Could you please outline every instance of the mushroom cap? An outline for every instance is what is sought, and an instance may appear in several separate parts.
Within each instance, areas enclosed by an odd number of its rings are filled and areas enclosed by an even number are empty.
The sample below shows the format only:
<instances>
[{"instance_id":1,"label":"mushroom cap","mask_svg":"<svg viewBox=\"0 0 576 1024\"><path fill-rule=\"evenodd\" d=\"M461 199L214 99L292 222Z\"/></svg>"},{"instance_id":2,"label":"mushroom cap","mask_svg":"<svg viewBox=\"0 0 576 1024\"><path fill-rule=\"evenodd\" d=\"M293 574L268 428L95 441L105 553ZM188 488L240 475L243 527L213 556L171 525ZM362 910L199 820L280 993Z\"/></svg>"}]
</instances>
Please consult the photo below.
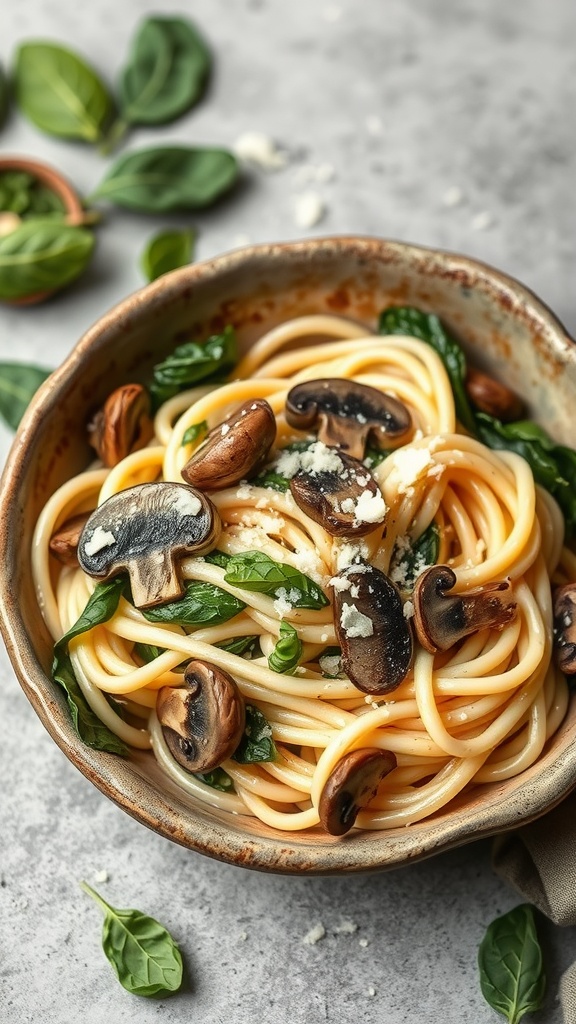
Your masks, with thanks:
<instances>
[{"instance_id":1,"label":"mushroom cap","mask_svg":"<svg viewBox=\"0 0 576 1024\"><path fill-rule=\"evenodd\" d=\"M97 412L88 427L88 439L91 446L95 449L105 466L112 467L116 465L129 454L144 447L152 437L153 425L150 415L151 402L148 392L142 385L131 383L119 387L109 395L102 409Z\"/></svg>"},{"instance_id":2,"label":"mushroom cap","mask_svg":"<svg viewBox=\"0 0 576 1024\"><path fill-rule=\"evenodd\" d=\"M194 773L210 771L223 763L235 750L242 736L245 726L245 710L243 701L235 681L229 674L208 662L193 660L188 663L184 677L184 686L175 688L165 686L157 692L156 712L167 744L175 760L185 769Z\"/></svg>"},{"instance_id":3,"label":"mushroom cap","mask_svg":"<svg viewBox=\"0 0 576 1024\"><path fill-rule=\"evenodd\" d=\"M368 804L375 795L381 782L397 765L396 756L390 751L374 748L361 748L347 753L336 765L325 784L320 798L318 810L321 824L330 835L339 836L346 834L354 825L359 811Z\"/></svg>"},{"instance_id":4,"label":"mushroom cap","mask_svg":"<svg viewBox=\"0 0 576 1024\"><path fill-rule=\"evenodd\" d=\"M559 669L567 675L576 675L576 582L572 582L557 589L554 594L554 640L555 656Z\"/></svg>"},{"instance_id":5,"label":"mushroom cap","mask_svg":"<svg viewBox=\"0 0 576 1024\"><path fill-rule=\"evenodd\" d=\"M204 441L194 453L181 471L183 479L188 483L203 490L220 490L238 483L259 470L275 440L277 427L273 410L263 398L246 401L222 422L211 430Z\"/></svg>"},{"instance_id":6,"label":"mushroom cap","mask_svg":"<svg viewBox=\"0 0 576 1024\"><path fill-rule=\"evenodd\" d=\"M290 481L290 489L297 506L333 536L363 536L371 532L385 521L386 507L379 487L371 472L358 460L338 449L319 446L323 449L317 462L317 468L301 469ZM324 461L329 468L321 468Z\"/></svg>"},{"instance_id":7,"label":"mushroom cap","mask_svg":"<svg viewBox=\"0 0 576 1024\"><path fill-rule=\"evenodd\" d=\"M334 588L335 628L337 639L342 649L343 666L354 685L363 692L376 695L392 692L403 682L410 668L413 654L412 628L404 615L402 600L398 589L385 573L364 561L344 569L331 581Z\"/></svg>"},{"instance_id":8,"label":"mushroom cap","mask_svg":"<svg viewBox=\"0 0 576 1024\"><path fill-rule=\"evenodd\" d=\"M445 565L435 565L424 571L416 580L412 598L414 606L414 624L419 642L430 653L449 649L466 636L485 628L501 629L514 619L517 613L517 606L512 597L512 588L509 580L495 581L477 589L454 595L446 594L456 585L457 577L453 570Z\"/></svg>"}]
</instances>

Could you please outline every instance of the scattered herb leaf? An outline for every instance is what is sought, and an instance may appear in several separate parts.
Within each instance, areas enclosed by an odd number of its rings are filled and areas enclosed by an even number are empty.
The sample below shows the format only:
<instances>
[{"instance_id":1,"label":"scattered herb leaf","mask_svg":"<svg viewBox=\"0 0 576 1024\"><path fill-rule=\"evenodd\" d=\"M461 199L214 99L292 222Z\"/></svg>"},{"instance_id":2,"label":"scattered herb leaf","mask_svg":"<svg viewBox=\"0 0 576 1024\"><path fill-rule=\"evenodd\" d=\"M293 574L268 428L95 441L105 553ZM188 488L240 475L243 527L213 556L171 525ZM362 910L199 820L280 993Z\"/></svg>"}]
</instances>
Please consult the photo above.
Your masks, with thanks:
<instances>
[{"instance_id":1,"label":"scattered herb leaf","mask_svg":"<svg viewBox=\"0 0 576 1024\"><path fill-rule=\"evenodd\" d=\"M216 549L203 556L204 561L218 566L222 568L226 569L230 560L231 556Z\"/></svg>"},{"instance_id":2,"label":"scattered herb leaf","mask_svg":"<svg viewBox=\"0 0 576 1024\"><path fill-rule=\"evenodd\" d=\"M517 1024L526 1013L533 1012L540 1008L544 998L546 983L543 967L542 954L537 936L533 908L528 904L523 904L494 920L488 928L479 948L478 958L481 989L484 997L491 1007L506 1017L510 1024Z\"/></svg>"},{"instance_id":3,"label":"scattered herb leaf","mask_svg":"<svg viewBox=\"0 0 576 1024\"><path fill-rule=\"evenodd\" d=\"M207 773L192 773L194 777L206 785L222 792L234 792L234 784L232 779L224 769L218 767Z\"/></svg>"},{"instance_id":4,"label":"scattered herb leaf","mask_svg":"<svg viewBox=\"0 0 576 1024\"><path fill-rule=\"evenodd\" d=\"M232 757L237 763L245 764L275 761L277 757L277 751L272 736L272 729L262 712L255 706L246 703L245 711L246 715L246 725L244 734Z\"/></svg>"},{"instance_id":5,"label":"scattered herb leaf","mask_svg":"<svg viewBox=\"0 0 576 1024\"><path fill-rule=\"evenodd\" d=\"M277 598L285 596L292 606L299 608L319 609L326 606L329 602L322 590L314 581L287 563L276 562L262 551L249 551L234 555L230 558L224 579L229 583L246 590L263 593Z\"/></svg>"},{"instance_id":6,"label":"scattered herb leaf","mask_svg":"<svg viewBox=\"0 0 576 1024\"><path fill-rule=\"evenodd\" d=\"M186 342L180 345L162 362L155 365L153 369L153 378L149 388L156 408L171 397L201 381L205 381L217 375L223 375L229 372L237 362L238 356L235 333L232 327L227 326L221 334L210 336L204 343Z\"/></svg>"},{"instance_id":7,"label":"scattered herb leaf","mask_svg":"<svg viewBox=\"0 0 576 1024\"><path fill-rule=\"evenodd\" d=\"M153 608L145 609L142 613L148 621L170 623L192 626L221 624L238 614L245 608L244 602L218 587L205 582L191 580L186 583L184 596L178 600Z\"/></svg>"},{"instance_id":8,"label":"scattered herb leaf","mask_svg":"<svg viewBox=\"0 0 576 1024\"><path fill-rule=\"evenodd\" d=\"M241 656L248 652L252 654L259 640L259 635L248 635L238 637L227 641L223 641L215 644L216 647L229 653Z\"/></svg>"},{"instance_id":9,"label":"scattered herb leaf","mask_svg":"<svg viewBox=\"0 0 576 1024\"><path fill-rule=\"evenodd\" d=\"M38 292L57 290L72 282L84 271L91 257L94 246L94 237L91 231L79 227L65 225L49 219L25 221L13 231L0 238L0 299L9 300L22 298Z\"/></svg>"},{"instance_id":10,"label":"scattered herb leaf","mask_svg":"<svg viewBox=\"0 0 576 1024\"><path fill-rule=\"evenodd\" d=\"M88 704L75 676L71 660L69 656L63 648L55 649L55 655L52 668L52 678L64 690L73 725L79 737L89 746L94 749L108 752L122 756L128 756L129 752L127 746L113 733L104 725Z\"/></svg>"},{"instance_id":11,"label":"scattered herb leaf","mask_svg":"<svg viewBox=\"0 0 576 1024\"><path fill-rule=\"evenodd\" d=\"M272 671L283 674L292 673L298 664L302 655L302 643L295 628L289 622L282 620L280 624L279 637L272 652L268 658L268 666Z\"/></svg>"},{"instance_id":12,"label":"scattered herb leaf","mask_svg":"<svg viewBox=\"0 0 576 1024\"><path fill-rule=\"evenodd\" d=\"M0 415L12 429L16 430L23 415L30 401L37 390L52 372L34 365L15 363L0 363Z\"/></svg>"},{"instance_id":13,"label":"scattered herb leaf","mask_svg":"<svg viewBox=\"0 0 576 1024\"><path fill-rule=\"evenodd\" d=\"M142 257L142 268L146 279L150 282L171 271L186 265L191 262L195 232L190 230L168 230L158 233L148 242Z\"/></svg>"},{"instance_id":14,"label":"scattered herb leaf","mask_svg":"<svg viewBox=\"0 0 576 1024\"><path fill-rule=\"evenodd\" d=\"M202 440L208 431L208 422L205 420L188 427L183 436L182 441L182 446L184 446Z\"/></svg>"},{"instance_id":15,"label":"scattered herb leaf","mask_svg":"<svg viewBox=\"0 0 576 1024\"><path fill-rule=\"evenodd\" d=\"M165 652L165 649L152 645L140 643L139 642L135 644L135 651L142 660L143 662L147 664L155 660Z\"/></svg>"}]
</instances>

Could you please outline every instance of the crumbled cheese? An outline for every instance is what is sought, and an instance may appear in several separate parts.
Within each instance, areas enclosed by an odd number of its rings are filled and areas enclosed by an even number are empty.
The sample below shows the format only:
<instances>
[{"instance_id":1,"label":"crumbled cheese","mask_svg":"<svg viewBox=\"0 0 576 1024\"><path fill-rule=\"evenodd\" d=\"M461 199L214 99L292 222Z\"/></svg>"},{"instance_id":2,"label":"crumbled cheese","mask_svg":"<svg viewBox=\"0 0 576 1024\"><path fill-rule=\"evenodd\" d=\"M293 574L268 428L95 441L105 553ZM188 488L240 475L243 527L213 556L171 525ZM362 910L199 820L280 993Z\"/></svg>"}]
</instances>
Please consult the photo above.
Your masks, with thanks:
<instances>
[{"instance_id":1,"label":"crumbled cheese","mask_svg":"<svg viewBox=\"0 0 576 1024\"><path fill-rule=\"evenodd\" d=\"M351 583L346 577L334 576L329 581L329 585L333 587L336 592L343 592L350 589Z\"/></svg>"},{"instance_id":2,"label":"crumbled cheese","mask_svg":"<svg viewBox=\"0 0 576 1024\"><path fill-rule=\"evenodd\" d=\"M481 538L477 540L476 547L476 553L479 557L483 555L487 548L486 542Z\"/></svg>"},{"instance_id":3,"label":"crumbled cheese","mask_svg":"<svg viewBox=\"0 0 576 1024\"><path fill-rule=\"evenodd\" d=\"M322 655L319 659L319 665L322 673L331 678L336 678L342 672L341 656L337 654L335 655Z\"/></svg>"},{"instance_id":4,"label":"crumbled cheese","mask_svg":"<svg viewBox=\"0 0 576 1024\"><path fill-rule=\"evenodd\" d=\"M397 450L392 457L394 461L392 474L399 493L405 493L411 486L415 484L424 471L435 465L427 448L420 448L407 447Z\"/></svg>"},{"instance_id":5,"label":"crumbled cheese","mask_svg":"<svg viewBox=\"0 0 576 1024\"><path fill-rule=\"evenodd\" d=\"M231 429L229 425L230 424L224 423L221 426L221 436L225 436L230 430Z\"/></svg>"},{"instance_id":6,"label":"crumbled cheese","mask_svg":"<svg viewBox=\"0 0 576 1024\"><path fill-rule=\"evenodd\" d=\"M322 923L319 923L309 930L307 934L303 937L302 942L308 945L314 945L326 936L326 929Z\"/></svg>"},{"instance_id":7,"label":"crumbled cheese","mask_svg":"<svg viewBox=\"0 0 576 1024\"><path fill-rule=\"evenodd\" d=\"M427 475L429 477L439 479L444 474L445 467L442 463L438 463L428 470Z\"/></svg>"},{"instance_id":8,"label":"crumbled cheese","mask_svg":"<svg viewBox=\"0 0 576 1024\"><path fill-rule=\"evenodd\" d=\"M387 508L381 493L374 494L370 491L366 490L358 497L355 508L355 523L372 523L376 524L382 522L386 514Z\"/></svg>"},{"instance_id":9,"label":"crumbled cheese","mask_svg":"<svg viewBox=\"0 0 576 1024\"><path fill-rule=\"evenodd\" d=\"M443 195L442 198L443 205L449 208L453 208L461 204L463 200L463 193L460 187L453 185L446 190Z\"/></svg>"},{"instance_id":10,"label":"crumbled cheese","mask_svg":"<svg viewBox=\"0 0 576 1024\"><path fill-rule=\"evenodd\" d=\"M403 614L405 619L408 620L414 616L415 611L413 601L408 600L403 603Z\"/></svg>"},{"instance_id":11,"label":"crumbled cheese","mask_svg":"<svg viewBox=\"0 0 576 1024\"><path fill-rule=\"evenodd\" d=\"M256 503L256 508L260 510L269 508L269 500L265 497L261 497Z\"/></svg>"},{"instance_id":12,"label":"crumbled cheese","mask_svg":"<svg viewBox=\"0 0 576 1024\"><path fill-rule=\"evenodd\" d=\"M374 997L376 994L376 990L373 986L369 986L367 993L369 997Z\"/></svg>"},{"instance_id":13,"label":"crumbled cheese","mask_svg":"<svg viewBox=\"0 0 576 1024\"><path fill-rule=\"evenodd\" d=\"M358 924L350 920L343 920L338 926L333 929L335 934L351 934L355 933L358 929Z\"/></svg>"},{"instance_id":14,"label":"crumbled cheese","mask_svg":"<svg viewBox=\"0 0 576 1024\"><path fill-rule=\"evenodd\" d=\"M290 479L302 470L313 476L327 472L341 473L343 469L343 463L337 452L319 441L315 441L305 452L281 452L276 463L276 470L280 475Z\"/></svg>"},{"instance_id":15,"label":"crumbled cheese","mask_svg":"<svg viewBox=\"0 0 576 1024\"><path fill-rule=\"evenodd\" d=\"M369 556L369 550L365 542L356 543L347 541L341 541L336 539L333 550L335 555L336 571L340 572L357 562Z\"/></svg>"},{"instance_id":16,"label":"crumbled cheese","mask_svg":"<svg viewBox=\"0 0 576 1024\"><path fill-rule=\"evenodd\" d=\"M486 230L492 226L494 222L493 216L487 211L481 211L472 218L471 225L472 229L478 231L482 231Z\"/></svg>"},{"instance_id":17,"label":"crumbled cheese","mask_svg":"<svg viewBox=\"0 0 576 1024\"><path fill-rule=\"evenodd\" d=\"M246 930L239 933L239 939L242 941L244 941L248 938Z\"/></svg>"},{"instance_id":18,"label":"crumbled cheese","mask_svg":"<svg viewBox=\"0 0 576 1024\"><path fill-rule=\"evenodd\" d=\"M343 499L340 506L342 511L346 514L352 514L355 512L356 506L354 499L352 497L348 497Z\"/></svg>"},{"instance_id":19,"label":"crumbled cheese","mask_svg":"<svg viewBox=\"0 0 576 1024\"><path fill-rule=\"evenodd\" d=\"M372 621L368 616L364 614L353 604L343 604L340 619L340 623L347 638L366 638L373 635L374 631L374 626Z\"/></svg>"},{"instance_id":20,"label":"crumbled cheese","mask_svg":"<svg viewBox=\"0 0 576 1024\"><path fill-rule=\"evenodd\" d=\"M93 532L91 539L84 545L84 551L89 556L93 556L105 548L110 546L116 543L116 537L111 531L105 530L98 525Z\"/></svg>"},{"instance_id":21,"label":"crumbled cheese","mask_svg":"<svg viewBox=\"0 0 576 1024\"><path fill-rule=\"evenodd\" d=\"M292 555L292 564L302 573L309 576L317 583L322 586L326 585L327 579L326 574L323 570L323 564L315 552L307 548L294 551Z\"/></svg>"},{"instance_id":22,"label":"crumbled cheese","mask_svg":"<svg viewBox=\"0 0 576 1024\"><path fill-rule=\"evenodd\" d=\"M261 169L269 172L279 170L285 167L288 159L286 153L279 148L273 139L261 132L249 131L242 134L237 138L233 148L237 157L242 160L257 166Z\"/></svg>"},{"instance_id":23,"label":"crumbled cheese","mask_svg":"<svg viewBox=\"0 0 576 1024\"><path fill-rule=\"evenodd\" d=\"M295 198L294 217L296 225L303 228L310 228L318 224L324 217L326 210L325 204L320 196L314 192L306 192Z\"/></svg>"},{"instance_id":24,"label":"crumbled cheese","mask_svg":"<svg viewBox=\"0 0 576 1024\"><path fill-rule=\"evenodd\" d=\"M189 488L179 488L177 493L173 495L171 503L171 509L176 511L182 516L196 516L202 507L202 502Z\"/></svg>"},{"instance_id":25,"label":"crumbled cheese","mask_svg":"<svg viewBox=\"0 0 576 1024\"><path fill-rule=\"evenodd\" d=\"M368 939L364 938L360 938L359 940L359 944L362 948L366 948L369 944Z\"/></svg>"},{"instance_id":26,"label":"crumbled cheese","mask_svg":"<svg viewBox=\"0 0 576 1024\"><path fill-rule=\"evenodd\" d=\"M273 607L279 616L283 617L289 613L292 610L294 603L298 600L299 592L296 588L292 588L288 591L286 588L282 587L276 591L276 599L273 603Z\"/></svg>"},{"instance_id":27,"label":"crumbled cheese","mask_svg":"<svg viewBox=\"0 0 576 1024\"><path fill-rule=\"evenodd\" d=\"M95 871L93 876L96 883L104 883L108 881L109 877L108 872L104 870Z\"/></svg>"}]
</instances>

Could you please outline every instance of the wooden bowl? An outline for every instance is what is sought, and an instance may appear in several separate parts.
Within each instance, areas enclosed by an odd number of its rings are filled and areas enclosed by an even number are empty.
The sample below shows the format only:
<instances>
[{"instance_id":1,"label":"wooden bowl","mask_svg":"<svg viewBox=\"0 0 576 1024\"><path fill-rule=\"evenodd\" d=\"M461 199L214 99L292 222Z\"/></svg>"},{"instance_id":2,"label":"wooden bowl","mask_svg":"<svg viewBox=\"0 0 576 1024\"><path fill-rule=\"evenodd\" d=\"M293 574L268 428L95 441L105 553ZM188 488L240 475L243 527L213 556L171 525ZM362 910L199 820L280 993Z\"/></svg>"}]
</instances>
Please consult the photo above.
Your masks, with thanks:
<instances>
[{"instance_id":1,"label":"wooden bowl","mask_svg":"<svg viewBox=\"0 0 576 1024\"><path fill-rule=\"evenodd\" d=\"M248 248L170 273L123 301L85 334L63 365L43 384L22 422L3 476L0 503L0 617L8 652L24 690L48 731L68 757L104 793L145 825L184 846L232 863L282 873L337 873L390 868L531 821L558 803L576 785L576 700L572 699L567 716L537 762L519 777L473 790L438 814L414 825L384 832L352 832L340 840L319 832L280 833L247 816L232 816L196 803L164 776L151 754L135 752L128 761L87 748L74 734L61 692L50 678L52 643L39 612L31 578L29 552L34 524L46 500L64 481L85 467L90 458L84 430L87 415L120 383L148 377L151 366L187 336L202 337L233 323L243 346L247 346L266 329L292 316L320 312L339 313L374 327L379 311L388 303L407 303L436 313L463 339L476 365L490 370L524 396L532 416L562 442L573 443L573 410L576 403L576 347L550 311L520 283L476 261L455 255L377 239L342 237Z\"/></svg>"}]
</instances>

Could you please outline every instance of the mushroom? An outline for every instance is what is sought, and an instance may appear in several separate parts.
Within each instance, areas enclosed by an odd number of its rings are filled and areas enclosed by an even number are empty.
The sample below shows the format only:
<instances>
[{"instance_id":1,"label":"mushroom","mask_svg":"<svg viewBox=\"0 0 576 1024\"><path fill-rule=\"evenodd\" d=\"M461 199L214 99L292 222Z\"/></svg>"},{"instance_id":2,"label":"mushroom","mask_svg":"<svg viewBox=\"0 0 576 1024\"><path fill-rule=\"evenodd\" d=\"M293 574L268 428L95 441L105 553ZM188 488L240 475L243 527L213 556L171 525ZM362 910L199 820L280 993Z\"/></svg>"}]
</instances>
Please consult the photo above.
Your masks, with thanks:
<instances>
[{"instance_id":1,"label":"mushroom","mask_svg":"<svg viewBox=\"0 0 576 1024\"><path fill-rule=\"evenodd\" d=\"M568 675L576 675L576 582L572 582L557 589L554 595L554 637L556 660L561 671Z\"/></svg>"},{"instance_id":2,"label":"mushroom","mask_svg":"<svg viewBox=\"0 0 576 1024\"><path fill-rule=\"evenodd\" d=\"M512 587L509 579L486 584L478 589L455 595L446 595L457 583L456 574L447 565L436 565L427 569L417 578L412 597L414 609L414 623L418 639L423 647L431 653L447 650L469 634L485 628L501 630L516 617L517 606L512 597Z\"/></svg>"},{"instance_id":3,"label":"mushroom","mask_svg":"<svg viewBox=\"0 0 576 1024\"><path fill-rule=\"evenodd\" d=\"M301 454L301 463L305 466L290 480L290 490L295 501L301 510L333 536L365 536L385 521L386 506L379 487L371 472L358 460L334 448L328 448L320 442L316 442L309 451Z\"/></svg>"},{"instance_id":4,"label":"mushroom","mask_svg":"<svg viewBox=\"0 0 576 1024\"><path fill-rule=\"evenodd\" d=\"M268 402L262 399L255 399L245 403L209 432L204 442L193 454L182 470L182 476L186 482L203 490L220 490L238 483L260 469L276 437L276 422L274 414Z\"/></svg>"},{"instance_id":5,"label":"mushroom","mask_svg":"<svg viewBox=\"0 0 576 1024\"><path fill-rule=\"evenodd\" d=\"M110 394L102 409L97 412L88 427L88 440L106 467L113 467L133 451L143 448L153 435L153 425L150 416L150 400L147 390L139 384L127 384L118 388Z\"/></svg>"},{"instance_id":6,"label":"mushroom","mask_svg":"<svg viewBox=\"0 0 576 1024\"><path fill-rule=\"evenodd\" d=\"M156 712L167 744L174 758L184 768L193 773L210 771L220 765L234 752L242 736L245 726L245 713L244 704L236 683L229 674L208 662L193 660L188 663L184 676L184 685L176 688L162 686L157 695Z\"/></svg>"},{"instance_id":7,"label":"mushroom","mask_svg":"<svg viewBox=\"0 0 576 1024\"><path fill-rule=\"evenodd\" d=\"M351 751L342 758L335 767L324 785L319 802L318 810L321 824L328 833L335 836L344 835L353 827L359 811L368 804L375 795L381 782L398 764L394 752L373 748L364 748Z\"/></svg>"},{"instance_id":8,"label":"mushroom","mask_svg":"<svg viewBox=\"0 0 576 1024\"><path fill-rule=\"evenodd\" d=\"M413 653L413 643L411 627L404 614L403 604L399 591L385 573L365 562L359 562L341 571L331 582L334 589L335 627L337 640L341 647L343 666L353 684L363 692L376 695L389 693L400 685L409 671Z\"/></svg>"},{"instance_id":9,"label":"mushroom","mask_svg":"<svg viewBox=\"0 0 576 1024\"><path fill-rule=\"evenodd\" d=\"M51 553L58 561L67 566L77 567L78 563L77 550L80 536L91 513L86 512L75 515L64 522L52 536L49 543L49 549Z\"/></svg>"},{"instance_id":10,"label":"mushroom","mask_svg":"<svg viewBox=\"0 0 576 1024\"><path fill-rule=\"evenodd\" d=\"M505 423L512 422L521 418L524 412L524 404L517 394L502 383L480 371L473 368L469 368L466 375L465 384L466 393L476 408Z\"/></svg>"},{"instance_id":11,"label":"mushroom","mask_svg":"<svg viewBox=\"0 0 576 1024\"><path fill-rule=\"evenodd\" d=\"M206 496L183 484L168 482L156 482L137 485L113 495L92 513L82 532L78 548L78 558L81 568L89 575L97 579L108 579L124 571L129 573L134 603L138 608L145 608L171 601L183 595L183 587L176 564L177 559L193 554L201 554L212 549L218 540L222 524L217 511Z\"/></svg>"},{"instance_id":12,"label":"mushroom","mask_svg":"<svg viewBox=\"0 0 576 1024\"><path fill-rule=\"evenodd\" d=\"M347 379L327 378L304 382L293 387L287 395L285 411L286 421L295 428L309 430L318 427L318 439L327 445L337 447L361 460L364 456L366 444L370 440L378 449L384 449L409 431L412 423L409 411L399 400L374 388Z\"/></svg>"}]
</instances>

